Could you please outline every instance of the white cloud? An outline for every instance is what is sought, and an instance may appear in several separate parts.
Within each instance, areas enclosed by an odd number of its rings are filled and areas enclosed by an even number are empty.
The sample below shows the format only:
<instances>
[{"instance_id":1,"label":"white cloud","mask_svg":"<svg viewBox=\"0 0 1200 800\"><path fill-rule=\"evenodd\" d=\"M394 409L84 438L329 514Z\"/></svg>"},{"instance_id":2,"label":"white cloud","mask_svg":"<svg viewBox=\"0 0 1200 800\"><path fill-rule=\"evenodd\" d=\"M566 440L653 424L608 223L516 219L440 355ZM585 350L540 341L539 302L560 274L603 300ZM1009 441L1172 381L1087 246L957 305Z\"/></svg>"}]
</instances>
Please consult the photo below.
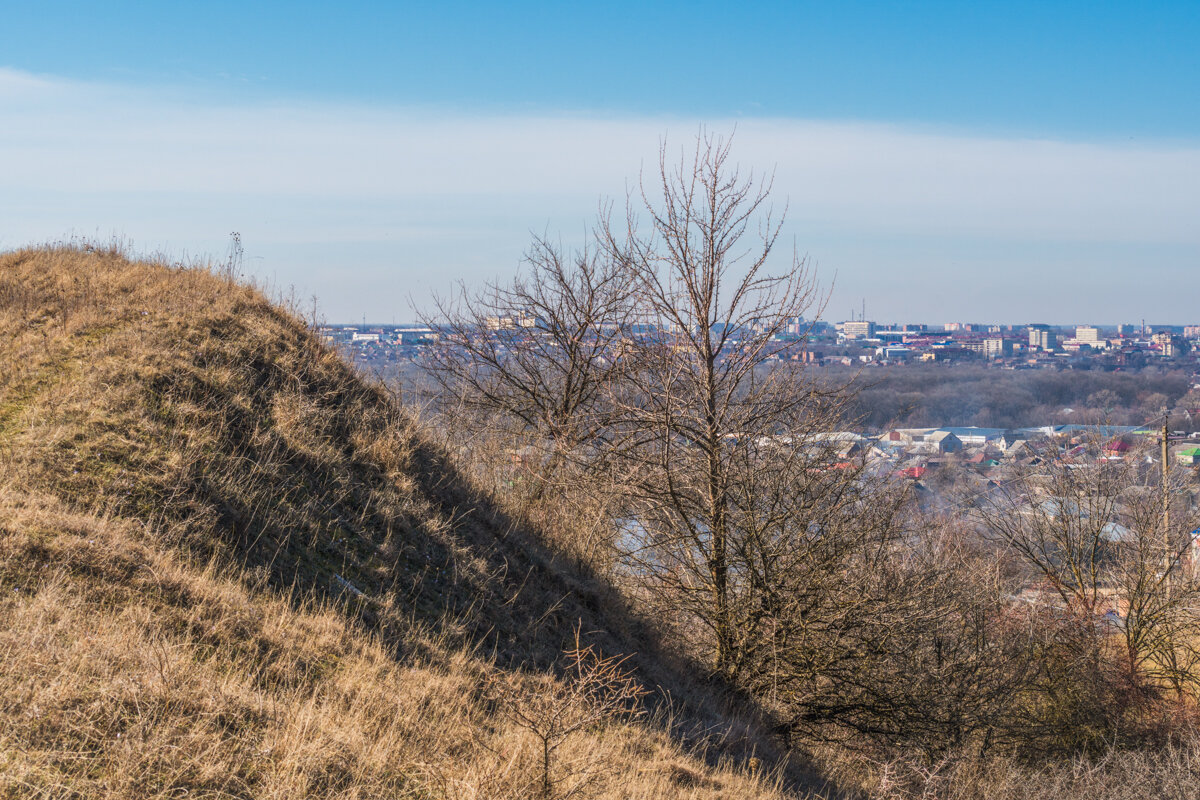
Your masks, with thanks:
<instances>
[{"instance_id":1,"label":"white cloud","mask_svg":"<svg viewBox=\"0 0 1200 800\"><path fill-rule=\"evenodd\" d=\"M287 256L281 277L319 290L332 314L381 300L351 297L344 280L304 254L304 246L351 245L359 255L356 278L366 285L376 280L399 293L433 273L470 279L512 270L531 229L562 226L568 238L580 231L602 195L620 198L642 164L654 168L658 141L666 133L672 147L688 143L701 121L677 118L481 115L412 108L381 109L329 103L258 105L224 103L168 91L66 81L0 68L0 246L76 232L119 231L146 245L220 252L228 229L237 228L270 259ZM1079 142L995 137L877 124L771 119L737 119L736 156L745 165L776 170L776 196L789 202L790 231L852 293L869 290L885 272L903 267L946 276L977 263L998 269L1004 252L1043 264L1041 286L1060 292L1078 282L1076 270L1116 280L1121 267L1109 252L1141 247L1166 258L1166 269L1179 269L1200 250L1200 147L1193 143ZM918 284L907 289L894 280L893 314L920 318L936 311ZM1010 304L1023 295L993 287L983 297ZM735 120L706 120L709 130L730 131ZM1001 302L979 310L982 318L1000 317ZM1114 302L1094 319L1118 312Z\"/></svg>"},{"instance_id":2,"label":"white cloud","mask_svg":"<svg viewBox=\"0 0 1200 800\"><path fill-rule=\"evenodd\" d=\"M67 84L63 82L37 76L33 74L0 66L0 100L7 102L36 94L44 94Z\"/></svg>"}]
</instances>

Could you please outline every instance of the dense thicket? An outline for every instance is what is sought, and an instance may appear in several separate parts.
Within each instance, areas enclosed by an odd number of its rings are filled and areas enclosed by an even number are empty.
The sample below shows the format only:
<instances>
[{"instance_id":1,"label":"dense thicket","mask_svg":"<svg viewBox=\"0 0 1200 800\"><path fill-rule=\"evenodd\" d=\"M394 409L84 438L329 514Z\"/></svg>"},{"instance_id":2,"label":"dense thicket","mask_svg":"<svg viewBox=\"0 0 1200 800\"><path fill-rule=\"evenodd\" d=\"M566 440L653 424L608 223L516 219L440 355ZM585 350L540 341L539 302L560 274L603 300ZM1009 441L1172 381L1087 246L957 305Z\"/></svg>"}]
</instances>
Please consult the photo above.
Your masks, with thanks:
<instances>
[{"instance_id":1,"label":"dense thicket","mask_svg":"<svg viewBox=\"0 0 1200 800\"><path fill-rule=\"evenodd\" d=\"M793 257L772 274L767 268L778 228L765 203L769 187L739 176L723 140L702 136L678 163L663 158L620 226L602 215L595 248L530 274L550 283L533 293L525 277L460 301L450 337L432 354L439 395L431 407L446 436L512 506L544 520L566 550L584 529L594 546L576 550L655 615L674 646L706 663L711 678L733 685L776 724L786 743L937 762L947 758L1074 758L1109 746L1150 747L1183 731L1200 677L1196 575L1189 554L1198 514L1190 473L1173 471L1162 486L1146 452L1109 462L1100 441L1039 442L990 477L944 465L941 503L912 503L931 488L908 480L845 428L917 423L915 414L939 415L925 424L970 423L1006 426L1121 419L1123 402L1155 414L1176 403L1189 386L1184 375L1093 377L1088 373L902 369L856 373L807 367L776 334L820 301L804 260ZM588 425L564 427L568 406ZM1041 407L1066 420L1030 418ZM589 404L575 402L582 385Z\"/></svg>"},{"instance_id":2,"label":"dense thicket","mask_svg":"<svg viewBox=\"0 0 1200 800\"><path fill-rule=\"evenodd\" d=\"M958 365L950 366L910 366L852 371L842 368L823 369L835 381L848 380L853 374L853 416L867 428L960 426L1017 427L1108 421L1114 424L1139 425L1161 414L1162 407L1174 408L1189 391L1192 379L1188 372L1150 367L1130 372L1113 372L1091 369L1037 370L1005 370ZM1179 424L1191 424L1181 414Z\"/></svg>"}]
</instances>

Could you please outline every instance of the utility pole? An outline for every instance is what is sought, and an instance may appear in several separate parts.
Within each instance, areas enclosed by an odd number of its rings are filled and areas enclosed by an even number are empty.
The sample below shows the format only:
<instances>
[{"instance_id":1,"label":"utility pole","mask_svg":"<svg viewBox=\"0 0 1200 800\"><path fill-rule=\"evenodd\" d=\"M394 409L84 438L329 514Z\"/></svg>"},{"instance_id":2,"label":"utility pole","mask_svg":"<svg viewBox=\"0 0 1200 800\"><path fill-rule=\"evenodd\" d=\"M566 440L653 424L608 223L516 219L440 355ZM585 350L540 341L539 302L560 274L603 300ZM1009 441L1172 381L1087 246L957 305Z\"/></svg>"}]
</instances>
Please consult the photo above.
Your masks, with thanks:
<instances>
[{"instance_id":1,"label":"utility pole","mask_svg":"<svg viewBox=\"0 0 1200 800\"><path fill-rule=\"evenodd\" d=\"M1164 576L1169 573L1172 561L1169 528L1169 516L1170 496L1168 484L1169 480L1169 410L1163 407L1163 425L1161 435L1161 448L1162 470L1161 485L1162 507L1162 519L1165 565Z\"/></svg>"},{"instance_id":2,"label":"utility pole","mask_svg":"<svg viewBox=\"0 0 1200 800\"><path fill-rule=\"evenodd\" d=\"M1165 566L1164 577L1168 574L1174 561L1169 529L1170 517L1170 466L1169 462L1170 452L1170 443L1173 439L1177 441L1185 437L1179 436L1172 437L1169 428L1169 409L1163 408L1163 423L1160 435L1161 452L1160 457L1162 461L1161 470L1161 482L1162 522Z\"/></svg>"}]
</instances>

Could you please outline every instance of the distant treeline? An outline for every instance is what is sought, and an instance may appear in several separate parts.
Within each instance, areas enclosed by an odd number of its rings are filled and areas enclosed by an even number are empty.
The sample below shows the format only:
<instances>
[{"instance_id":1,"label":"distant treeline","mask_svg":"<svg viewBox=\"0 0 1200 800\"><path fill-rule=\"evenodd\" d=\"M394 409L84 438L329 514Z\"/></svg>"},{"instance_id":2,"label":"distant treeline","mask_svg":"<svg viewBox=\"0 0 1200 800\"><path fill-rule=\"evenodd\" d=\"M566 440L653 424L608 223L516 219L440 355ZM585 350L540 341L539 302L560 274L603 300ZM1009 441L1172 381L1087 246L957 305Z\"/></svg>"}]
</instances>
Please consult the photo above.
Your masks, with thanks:
<instances>
[{"instance_id":1,"label":"distant treeline","mask_svg":"<svg viewBox=\"0 0 1200 800\"><path fill-rule=\"evenodd\" d=\"M847 411L854 428L880 430L892 427L933 427L948 426L1023 427L1056 424L1104 422L1122 425L1135 425L1157 421L1164 406L1171 408L1173 429L1200 430L1200 418L1191 419L1182 413L1182 408L1200 408L1200 391L1188 392L1195 379L1186 370L1165 370L1155 367L1117 372L1094 370L1002 370L958 365L951 367L916 365L885 369L822 368L818 374L837 387L849 381L856 394ZM406 403L428 402L431 392L417 363L402 360L359 363L360 368L400 390Z\"/></svg>"},{"instance_id":2,"label":"distant treeline","mask_svg":"<svg viewBox=\"0 0 1200 800\"><path fill-rule=\"evenodd\" d=\"M1152 420L1164 406L1175 409L1189 390L1192 379L1186 371L1169 371L1151 367L1139 371L1107 372L1095 370L1001 370L972 367L913 366L893 369L864 369L852 379L857 392L852 411L864 428L955 426L1016 427L1098 421L1134 425ZM1190 426L1190 419L1172 416L1172 425ZM846 380L853 376L852 370L837 370Z\"/></svg>"}]
</instances>

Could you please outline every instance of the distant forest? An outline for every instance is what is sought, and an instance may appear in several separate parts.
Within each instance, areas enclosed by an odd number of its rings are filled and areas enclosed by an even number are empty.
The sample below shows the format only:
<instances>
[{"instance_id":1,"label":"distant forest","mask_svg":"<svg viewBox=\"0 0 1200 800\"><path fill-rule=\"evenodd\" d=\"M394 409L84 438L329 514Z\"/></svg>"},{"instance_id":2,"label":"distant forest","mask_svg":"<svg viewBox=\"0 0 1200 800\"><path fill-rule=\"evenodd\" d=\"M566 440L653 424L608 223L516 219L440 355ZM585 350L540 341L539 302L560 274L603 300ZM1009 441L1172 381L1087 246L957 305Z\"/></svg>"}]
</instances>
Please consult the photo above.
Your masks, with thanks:
<instances>
[{"instance_id":1,"label":"distant forest","mask_svg":"<svg viewBox=\"0 0 1200 800\"><path fill-rule=\"evenodd\" d=\"M1200 390L1188 390L1198 379L1185 370L1167 370L1156 367L1117 372L1077 369L1055 370L1008 370L958 365L950 367L913 365L893 368L865 368L825 367L815 373L837 386L851 382L855 394L848 406L848 427L866 430L881 430L893 427L980 426L1004 428L1076 423L1103 423L1129 425L1159 422L1163 406L1173 409L1171 424L1177 430L1200 430L1200 417L1193 419L1183 413L1183 408L1200 409ZM406 402L418 404L428 401L430 391L417 364L403 360L354 361L360 368L400 390Z\"/></svg>"},{"instance_id":2,"label":"distant forest","mask_svg":"<svg viewBox=\"0 0 1200 800\"><path fill-rule=\"evenodd\" d=\"M900 368L851 370L847 367L821 370L836 382L851 380L857 392L850 410L862 428L957 426L1018 427L1053 424L1105 422L1132 426L1154 421L1164 406L1176 409L1187 394L1186 407L1200 407L1200 392L1188 393L1193 380L1188 372L1148 367L1138 371L1107 372L1096 370L1002 370L965 366L912 366ZM1172 427L1191 430L1197 429L1193 420L1181 412L1172 414Z\"/></svg>"}]
</instances>

